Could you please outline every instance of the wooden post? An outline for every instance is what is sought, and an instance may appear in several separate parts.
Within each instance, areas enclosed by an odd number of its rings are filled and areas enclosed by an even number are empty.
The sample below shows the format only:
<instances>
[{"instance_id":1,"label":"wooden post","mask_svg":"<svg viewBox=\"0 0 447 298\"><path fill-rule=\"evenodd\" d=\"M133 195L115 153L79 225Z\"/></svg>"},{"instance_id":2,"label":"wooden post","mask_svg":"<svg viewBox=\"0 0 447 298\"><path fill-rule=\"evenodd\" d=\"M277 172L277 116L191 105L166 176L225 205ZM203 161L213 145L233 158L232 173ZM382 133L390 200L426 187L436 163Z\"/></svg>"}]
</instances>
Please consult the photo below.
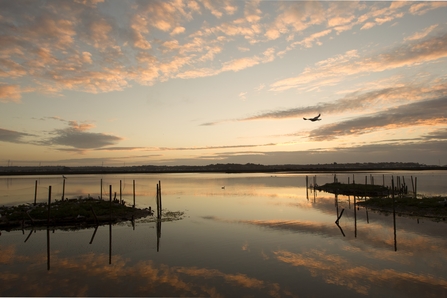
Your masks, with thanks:
<instances>
[{"instance_id":1,"label":"wooden post","mask_svg":"<svg viewBox=\"0 0 447 298\"><path fill-rule=\"evenodd\" d=\"M156 188L156 199L157 215L157 219L159 219L159 188L157 183Z\"/></svg>"},{"instance_id":2,"label":"wooden post","mask_svg":"<svg viewBox=\"0 0 447 298\"><path fill-rule=\"evenodd\" d=\"M102 200L103 199L102 196L103 180L101 178L100 183L100 199Z\"/></svg>"},{"instance_id":3,"label":"wooden post","mask_svg":"<svg viewBox=\"0 0 447 298\"><path fill-rule=\"evenodd\" d=\"M112 262L112 185L109 185L109 195L110 209L110 213L109 230L109 264L113 263Z\"/></svg>"},{"instance_id":4,"label":"wooden post","mask_svg":"<svg viewBox=\"0 0 447 298\"><path fill-rule=\"evenodd\" d=\"M122 180L120 180L120 202L122 205Z\"/></svg>"},{"instance_id":5,"label":"wooden post","mask_svg":"<svg viewBox=\"0 0 447 298\"><path fill-rule=\"evenodd\" d=\"M112 185L109 185L109 194L110 210L110 221L112 218Z\"/></svg>"},{"instance_id":6,"label":"wooden post","mask_svg":"<svg viewBox=\"0 0 447 298\"><path fill-rule=\"evenodd\" d=\"M306 174L306 197L308 200L308 177Z\"/></svg>"},{"instance_id":7,"label":"wooden post","mask_svg":"<svg viewBox=\"0 0 447 298\"><path fill-rule=\"evenodd\" d=\"M355 184L355 177L353 173L353 183L351 184Z\"/></svg>"},{"instance_id":8,"label":"wooden post","mask_svg":"<svg viewBox=\"0 0 447 298\"><path fill-rule=\"evenodd\" d=\"M412 191L414 195L415 193L414 184L413 177L412 175L411 177Z\"/></svg>"},{"instance_id":9,"label":"wooden post","mask_svg":"<svg viewBox=\"0 0 447 298\"><path fill-rule=\"evenodd\" d=\"M357 208L356 203L356 197L354 194L354 217L355 233L355 239L357 236L357 221L356 212Z\"/></svg>"},{"instance_id":10,"label":"wooden post","mask_svg":"<svg viewBox=\"0 0 447 298\"><path fill-rule=\"evenodd\" d=\"M66 183L65 178L63 178L63 182L62 195L61 200L64 201L65 193L65 181Z\"/></svg>"},{"instance_id":11,"label":"wooden post","mask_svg":"<svg viewBox=\"0 0 447 298\"><path fill-rule=\"evenodd\" d=\"M161 192L162 194L161 185L161 181L159 181L159 193L160 209L160 217L161 219L162 211L162 197Z\"/></svg>"},{"instance_id":12,"label":"wooden post","mask_svg":"<svg viewBox=\"0 0 447 298\"><path fill-rule=\"evenodd\" d=\"M135 209L135 180L133 180L133 206Z\"/></svg>"},{"instance_id":13,"label":"wooden post","mask_svg":"<svg viewBox=\"0 0 447 298\"><path fill-rule=\"evenodd\" d=\"M392 176L392 197L393 203L392 201L393 211L393 221L394 239L394 248L396 252L397 250L397 240L396 227L395 210L394 193L394 181Z\"/></svg>"},{"instance_id":14,"label":"wooden post","mask_svg":"<svg viewBox=\"0 0 447 298\"><path fill-rule=\"evenodd\" d=\"M51 200L51 194L52 186L49 186L48 202L47 217L47 225L49 225L50 220L50 216Z\"/></svg>"},{"instance_id":15,"label":"wooden post","mask_svg":"<svg viewBox=\"0 0 447 298\"><path fill-rule=\"evenodd\" d=\"M414 196L417 197L417 177L415 177L415 185L414 192Z\"/></svg>"},{"instance_id":16,"label":"wooden post","mask_svg":"<svg viewBox=\"0 0 447 298\"><path fill-rule=\"evenodd\" d=\"M35 180L35 187L34 202L34 207L36 205L37 195L37 186L38 180Z\"/></svg>"},{"instance_id":17,"label":"wooden post","mask_svg":"<svg viewBox=\"0 0 447 298\"><path fill-rule=\"evenodd\" d=\"M385 178L383 173L383 188L385 185Z\"/></svg>"},{"instance_id":18,"label":"wooden post","mask_svg":"<svg viewBox=\"0 0 447 298\"><path fill-rule=\"evenodd\" d=\"M394 180L392 175L391 182L392 192L391 195L392 193L393 207L394 205Z\"/></svg>"}]
</instances>

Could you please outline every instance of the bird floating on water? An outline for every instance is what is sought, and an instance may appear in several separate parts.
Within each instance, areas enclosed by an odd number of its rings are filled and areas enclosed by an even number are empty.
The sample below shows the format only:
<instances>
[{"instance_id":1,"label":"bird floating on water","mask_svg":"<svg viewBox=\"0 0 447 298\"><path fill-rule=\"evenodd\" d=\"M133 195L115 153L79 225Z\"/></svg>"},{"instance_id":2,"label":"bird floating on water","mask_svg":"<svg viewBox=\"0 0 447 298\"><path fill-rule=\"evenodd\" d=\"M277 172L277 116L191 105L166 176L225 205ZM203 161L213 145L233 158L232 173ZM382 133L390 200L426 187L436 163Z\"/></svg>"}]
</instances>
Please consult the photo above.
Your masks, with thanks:
<instances>
[{"instance_id":1,"label":"bird floating on water","mask_svg":"<svg viewBox=\"0 0 447 298\"><path fill-rule=\"evenodd\" d=\"M323 120L319 118L321 115L320 113L319 115L312 118L302 118L305 120L309 120L313 122Z\"/></svg>"}]
</instances>

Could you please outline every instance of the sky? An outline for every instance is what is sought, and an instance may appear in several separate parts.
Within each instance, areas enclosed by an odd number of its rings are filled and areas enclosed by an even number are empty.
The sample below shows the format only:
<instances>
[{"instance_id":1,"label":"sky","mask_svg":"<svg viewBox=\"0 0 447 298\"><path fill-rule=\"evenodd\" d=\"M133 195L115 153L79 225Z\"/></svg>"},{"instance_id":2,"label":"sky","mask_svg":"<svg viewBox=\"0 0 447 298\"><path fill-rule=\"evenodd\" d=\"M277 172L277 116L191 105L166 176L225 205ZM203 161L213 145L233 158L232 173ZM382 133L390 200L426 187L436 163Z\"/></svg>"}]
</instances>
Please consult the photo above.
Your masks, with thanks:
<instances>
[{"instance_id":1,"label":"sky","mask_svg":"<svg viewBox=\"0 0 447 298\"><path fill-rule=\"evenodd\" d=\"M175 0L171 1L67 0L0 1L0 166L54 166L205 165L219 163L299 164L375 162L416 162L432 165L446 165L447 159L447 2L323 1L285 1ZM303 120L319 114L321 120L314 122Z\"/></svg>"}]
</instances>

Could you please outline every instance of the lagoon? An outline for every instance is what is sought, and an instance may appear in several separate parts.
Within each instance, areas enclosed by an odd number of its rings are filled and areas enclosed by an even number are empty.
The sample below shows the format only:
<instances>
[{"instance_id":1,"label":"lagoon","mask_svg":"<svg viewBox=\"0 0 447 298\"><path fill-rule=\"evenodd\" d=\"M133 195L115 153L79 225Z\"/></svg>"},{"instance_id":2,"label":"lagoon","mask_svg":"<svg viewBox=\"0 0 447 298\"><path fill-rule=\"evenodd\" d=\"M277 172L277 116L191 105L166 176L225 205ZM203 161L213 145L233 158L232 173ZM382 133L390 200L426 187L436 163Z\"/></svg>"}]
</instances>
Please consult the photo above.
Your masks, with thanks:
<instances>
[{"instance_id":1,"label":"lagoon","mask_svg":"<svg viewBox=\"0 0 447 298\"><path fill-rule=\"evenodd\" d=\"M178 221L157 223L146 219L118 224L75 230L48 229L1 231L0 242L0 296L177 296L200 297L319 297L324 296L363 297L370 296L417 297L447 297L447 226L444 221L436 222L429 219L396 216L394 225L393 216L376 212L360 207L354 208L352 197L338 195L338 205L333 194L306 192L304 177L317 175L318 185L333 181L333 173L302 173L208 174L147 174L67 175L64 197L71 198L87 195L109 197L109 185L118 193L121 180L122 195L128 204L132 204L134 179L136 206L140 208L155 207L156 185L161 180L164 209L184 212L184 218ZM61 199L63 180L61 176L13 176L0 178L0 205L12 205L33 202L35 185L37 179L37 201L45 202L51 184L53 199ZM446 171L395 172L337 173L338 181L345 182L354 176L358 183L373 174L376 184L389 184L392 175L405 177L407 185L411 176L418 178L418 193L429 195L447 195ZM341 208L345 211L339 222L339 227L334 223Z\"/></svg>"}]
</instances>

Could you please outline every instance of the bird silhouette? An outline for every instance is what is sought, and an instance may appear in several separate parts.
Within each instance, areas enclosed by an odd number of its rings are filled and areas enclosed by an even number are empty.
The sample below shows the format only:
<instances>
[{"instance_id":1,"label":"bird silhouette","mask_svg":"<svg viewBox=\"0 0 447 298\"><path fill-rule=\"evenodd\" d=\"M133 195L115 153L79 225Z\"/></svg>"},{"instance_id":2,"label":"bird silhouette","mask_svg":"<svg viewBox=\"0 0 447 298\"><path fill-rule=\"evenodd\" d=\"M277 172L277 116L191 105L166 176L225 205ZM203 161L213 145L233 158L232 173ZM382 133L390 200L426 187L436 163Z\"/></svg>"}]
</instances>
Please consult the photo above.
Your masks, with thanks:
<instances>
[{"instance_id":1,"label":"bird silhouette","mask_svg":"<svg viewBox=\"0 0 447 298\"><path fill-rule=\"evenodd\" d=\"M311 118L302 118L305 120L309 120L313 122L323 120L319 118L321 115L320 113L318 116Z\"/></svg>"}]
</instances>

